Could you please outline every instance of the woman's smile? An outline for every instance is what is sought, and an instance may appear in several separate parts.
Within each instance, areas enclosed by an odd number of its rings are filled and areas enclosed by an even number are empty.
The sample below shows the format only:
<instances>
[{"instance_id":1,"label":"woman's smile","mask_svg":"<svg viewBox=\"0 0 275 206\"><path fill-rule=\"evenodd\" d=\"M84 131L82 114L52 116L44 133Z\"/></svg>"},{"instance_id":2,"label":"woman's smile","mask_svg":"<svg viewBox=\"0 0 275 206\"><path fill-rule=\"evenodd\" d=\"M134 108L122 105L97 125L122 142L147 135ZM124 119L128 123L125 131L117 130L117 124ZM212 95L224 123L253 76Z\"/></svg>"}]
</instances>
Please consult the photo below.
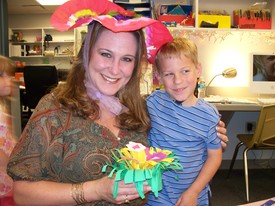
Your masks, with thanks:
<instances>
[{"instance_id":1,"label":"woman's smile","mask_svg":"<svg viewBox=\"0 0 275 206\"><path fill-rule=\"evenodd\" d=\"M102 73L103 80L104 78L107 82L108 83L117 83L119 80L119 78L115 78L109 77L103 74Z\"/></svg>"}]
</instances>

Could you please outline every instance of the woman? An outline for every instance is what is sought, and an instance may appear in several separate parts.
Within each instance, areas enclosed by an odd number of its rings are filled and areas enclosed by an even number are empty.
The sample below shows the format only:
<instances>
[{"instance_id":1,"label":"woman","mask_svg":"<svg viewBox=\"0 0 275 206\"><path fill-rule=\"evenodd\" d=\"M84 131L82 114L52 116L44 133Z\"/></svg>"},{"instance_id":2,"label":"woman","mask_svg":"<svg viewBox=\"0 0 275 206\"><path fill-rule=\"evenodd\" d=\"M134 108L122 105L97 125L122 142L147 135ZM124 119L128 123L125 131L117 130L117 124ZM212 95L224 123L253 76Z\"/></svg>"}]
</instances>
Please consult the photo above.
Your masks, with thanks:
<instances>
[{"instance_id":1,"label":"woman","mask_svg":"<svg viewBox=\"0 0 275 206\"><path fill-rule=\"evenodd\" d=\"M112 155L110 149L123 147L130 141L140 142L147 145L147 131L149 127L149 121L144 100L139 93L139 84L143 68L146 68L146 49L144 36L142 28L147 28L147 36L155 41L151 46L151 53L155 53L157 47L172 39L168 31L160 22L147 18L130 18L133 14L108 1L100 0L87 1L71 0L62 6L53 14L52 21L53 25L64 30L75 27L84 23L90 23L89 30L83 47L67 78L66 83L59 86L41 100L25 128L9 162L8 171L15 181L15 202L19 205L73 205L77 204L90 205L110 205L128 203L132 205L142 205L146 200L140 199L134 185L120 182L117 197L113 198L112 191L114 180L106 177L107 174L101 172L103 165L112 162ZM73 8L72 3L77 5L86 2L90 10L82 9L84 15L73 24L69 21L56 21L58 16L62 16L62 9ZM145 184L144 193L150 192L150 187ZM147 45L152 42L147 39ZM161 31L165 35L158 35ZM90 16L96 14L101 16Z\"/></svg>"}]
</instances>

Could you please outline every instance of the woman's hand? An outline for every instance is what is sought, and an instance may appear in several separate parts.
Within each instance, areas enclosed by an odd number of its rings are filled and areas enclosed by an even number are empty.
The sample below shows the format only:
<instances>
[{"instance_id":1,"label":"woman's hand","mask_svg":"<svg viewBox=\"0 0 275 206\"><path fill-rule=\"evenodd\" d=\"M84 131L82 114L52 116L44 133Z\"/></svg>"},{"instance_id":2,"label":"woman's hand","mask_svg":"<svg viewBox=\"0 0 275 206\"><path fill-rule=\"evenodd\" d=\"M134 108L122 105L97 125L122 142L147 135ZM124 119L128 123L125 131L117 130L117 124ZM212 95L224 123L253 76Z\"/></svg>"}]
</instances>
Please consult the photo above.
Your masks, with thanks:
<instances>
[{"instance_id":1,"label":"woman's hand","mask_svg":"<svg viewBox=\"0 0 275 206\"><path fill-rule=\"evenodd\" d=\"M136 199L140 197L138 193L134 183L126 184L125 185L124 181L120 181L118 187L118 193L116 198L113 197L113 191L114 179L111 179L107 177L104 177L96 181L97 182L95 191L99 199L97 200L103 200L109 202L111 202L117 204L121 204L130 203L130 201ZM150 191L151 191L151 187L146 183L144 183L144 185L143 192L146 193Z\"/></svg>"},{"instance_id":2,"label":"woman's hand","mask_svg":"<svg viewBox=\"0 0 275 206\"><path fill-rule=\"evenodd\" d=\"M219 121L219 125L216 128L216 129L218 133L218 135L217 133L218 137L223 141L221 141L221 145L223 149L226 149L227 145L227 143L229 140L226 134L227 132L226 128L225 127L225 123L223 121Z\"/></svg>"}]
</instances>

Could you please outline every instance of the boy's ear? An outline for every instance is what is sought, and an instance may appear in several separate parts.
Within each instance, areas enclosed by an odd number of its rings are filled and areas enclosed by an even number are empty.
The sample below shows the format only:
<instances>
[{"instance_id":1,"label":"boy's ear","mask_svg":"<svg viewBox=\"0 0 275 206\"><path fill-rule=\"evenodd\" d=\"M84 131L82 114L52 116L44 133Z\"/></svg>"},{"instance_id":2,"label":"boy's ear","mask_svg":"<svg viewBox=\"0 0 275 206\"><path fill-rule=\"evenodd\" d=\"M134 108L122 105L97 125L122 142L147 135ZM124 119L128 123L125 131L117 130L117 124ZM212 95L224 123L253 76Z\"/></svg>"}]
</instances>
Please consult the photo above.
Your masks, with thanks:
<instances>
[{"instance_id":1,"label":"boy's ear","mask_svg":"<svg viewBox=\"0 0 275 206\"><path fill-rule=\"evenodd\" d=\"M198 63L197 66L197 77L200 77L202 73L202 67L201 63Z\"/></svg>"},{"instance_id":2,"label":"boy's ear","mask_svg":"<svg viewBox=\"0 0 275 206\"><path fill-rule=\"evenodd\" d=\"M162 79L159 72L157 70L156 72L156 76L157 80L161 83L163 83L162 80Z\"/></svg>"}]
</instances>

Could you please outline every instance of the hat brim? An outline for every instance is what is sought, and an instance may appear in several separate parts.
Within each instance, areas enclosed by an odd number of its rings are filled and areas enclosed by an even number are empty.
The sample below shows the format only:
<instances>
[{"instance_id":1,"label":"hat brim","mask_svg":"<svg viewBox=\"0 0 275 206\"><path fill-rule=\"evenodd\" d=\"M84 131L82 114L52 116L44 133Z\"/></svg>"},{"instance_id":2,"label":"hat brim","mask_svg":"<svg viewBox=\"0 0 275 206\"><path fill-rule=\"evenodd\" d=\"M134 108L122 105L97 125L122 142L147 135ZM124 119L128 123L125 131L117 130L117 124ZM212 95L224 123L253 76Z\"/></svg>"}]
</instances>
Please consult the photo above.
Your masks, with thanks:
<instances>
[{"instance_id":1,"label":"hat brim","mask_svg":"<svg viewBox=\"0 0 275 206\"><path fill-rule=\"evenodd\" d=\"M60 31L65 31L81 26L86 25L91 22L93 18L101 15L106 15L110 13L116 13L124 15L133 15L133 12L130 12L119 6L107 0L71 0L59 6L52 15L50 21L53 27Z\"/></svg>"},{"instance_id":2,"label":"hat brim","mask_svg":"<svg viewBox=\"0 0 275 206\"><path fill-rule=\"evenodd\" d=\"M145 28L145 36L147 49L148 59L150 63L154 63L154 58L159 48L165 43L173 41L173 38L166 26L159 21L151 18L145 17L141 17L135 18L135 13L131 11L128 11L114 3L107 0L70 0L57 8L57 9L53 14L50 21L53 27L60 31L65 31L76 28L82 26L86 26L93 21L97 21L105 27L114 32L122 32L133 31ZM120 15L126 18L120 19L115 15Z\"/></svg>"}]
</instances>

